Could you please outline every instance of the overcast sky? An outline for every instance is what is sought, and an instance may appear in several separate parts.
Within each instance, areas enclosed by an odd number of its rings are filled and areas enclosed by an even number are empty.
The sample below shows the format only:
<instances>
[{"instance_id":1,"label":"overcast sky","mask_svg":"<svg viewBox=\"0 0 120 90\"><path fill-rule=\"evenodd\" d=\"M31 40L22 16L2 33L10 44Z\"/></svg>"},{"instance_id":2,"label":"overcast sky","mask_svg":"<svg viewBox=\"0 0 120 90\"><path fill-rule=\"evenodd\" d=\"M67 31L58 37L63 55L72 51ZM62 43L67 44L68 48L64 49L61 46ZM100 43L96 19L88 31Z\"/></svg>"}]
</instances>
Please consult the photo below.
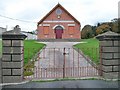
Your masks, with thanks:
<instances>
[{"instance_id":1,"label":"overcast sky","mask_svg":"<svg viewBox=\"0 0 120 90\"><path fill-rule=\"evenodd\" d=\"M82 27L87 24L94 25L99 22L104 22L110 21L110 20L118 17L118 4L119 0L0 0L0 23L0 27L6 27L7 24L8 30L15 26L16 25L20 25L21 29L25 31L31 31L36 29L37 27L37 22L51 10L58 2L66 9L78 20L79 20L82 26ZM25 21L31 21L29 22L23 22L15 20L13 20L6 18L1 17L1 15L4 16L6 16L15 19L19 19Z\"/></svg>"}]
</instances>

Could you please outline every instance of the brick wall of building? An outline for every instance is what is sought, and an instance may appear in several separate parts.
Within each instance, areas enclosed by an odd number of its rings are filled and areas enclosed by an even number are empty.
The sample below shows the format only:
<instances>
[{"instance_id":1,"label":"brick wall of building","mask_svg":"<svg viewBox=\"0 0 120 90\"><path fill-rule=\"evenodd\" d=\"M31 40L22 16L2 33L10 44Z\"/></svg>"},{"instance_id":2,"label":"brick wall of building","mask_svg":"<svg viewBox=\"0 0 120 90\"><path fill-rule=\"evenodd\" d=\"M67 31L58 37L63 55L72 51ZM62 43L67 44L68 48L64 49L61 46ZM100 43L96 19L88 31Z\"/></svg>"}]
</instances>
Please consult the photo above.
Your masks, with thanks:
<instances>
[{"instance_id":1,"label":"brick wall of building","mask_svg":"<svg viewBox=\"0 0 120 90\"><path fill-rule=\"evenodd\" d=\"M39 23L37 28L38 32L38 39L56 39L55 27L60 26L64 29L63 30L62 39L71 39L69 38L75 39L79 39L81 38L80 27L80 23L76 21L73 17L70 17L72 16L68 14L70 13L68 13L62 8L58 6L59 7L57 7L48 15L47 16L43 21ZM61 15L57 15L56 12L57 9L61 9L62 10L62 14ZM49 29L48 32L50 33L46 34L44 32L44 28L46 25ZM69 28L69 27L73 27L74 29L73 28L73 33L70 33Z\"/></svg>"}]
</instances>

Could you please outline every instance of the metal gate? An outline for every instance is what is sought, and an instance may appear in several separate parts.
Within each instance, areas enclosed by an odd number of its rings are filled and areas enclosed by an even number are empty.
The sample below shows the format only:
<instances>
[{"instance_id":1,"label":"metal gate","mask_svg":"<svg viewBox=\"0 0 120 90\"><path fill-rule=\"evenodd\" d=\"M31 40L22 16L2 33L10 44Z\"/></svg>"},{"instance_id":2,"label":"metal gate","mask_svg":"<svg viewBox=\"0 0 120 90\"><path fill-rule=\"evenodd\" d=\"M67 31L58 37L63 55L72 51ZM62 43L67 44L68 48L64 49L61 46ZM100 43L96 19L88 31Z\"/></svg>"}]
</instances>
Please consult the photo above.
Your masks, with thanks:
<instances>
[{"instance_id":1,"label":"metal gate","mask_svg":"<svg viewBox=\"0 0 120 90\"><path fill-rule=\"evenodd\" d=\"M44 49L40 52L38 54L37 61L34 62L34 64L33 75L23 77L26 79L50 79L67 78L77 78L88 77L92 77L99 76L100 72L99 68L97 68L99 67L90 63L88 58L84 56L84 53L83 55L82 51L71 48L46 48Z\"/></svg>"}]
</instances>

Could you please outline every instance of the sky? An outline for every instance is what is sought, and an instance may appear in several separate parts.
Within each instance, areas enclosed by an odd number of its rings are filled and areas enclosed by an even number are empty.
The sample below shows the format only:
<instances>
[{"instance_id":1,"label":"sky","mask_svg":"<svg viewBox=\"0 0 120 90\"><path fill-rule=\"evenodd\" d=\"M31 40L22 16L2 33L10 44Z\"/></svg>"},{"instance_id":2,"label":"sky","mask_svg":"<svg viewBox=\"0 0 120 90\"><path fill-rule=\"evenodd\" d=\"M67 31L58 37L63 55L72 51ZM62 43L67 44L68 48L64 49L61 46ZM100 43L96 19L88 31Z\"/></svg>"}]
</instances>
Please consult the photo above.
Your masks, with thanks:
<instances>
[{"instance_id":1,"label":"sky","mask_svg":"<svg viewBox=\"0 0 120 90\"><path fill-rule=\"evenodd\" d=\"M8 30L12 29L15 25L19 25L23 32L24 31L32 31L37 29L37 22L41 20L50 10L58 4L58 2L78 20L81 24L81 28L88 24L91 25L95 25L99 22L107 22L112 20L113 19L118 17L118 4L119 0L0 0L0 27L7 27L7 31ZM16 18L18 20L15 20ZM14 20L12 20L13 18ZM5 18L6 17L8 18ZM11 19L8 19L9 18ZM20 20L22 21L19 21Z\"/></svg>"}]
</instances>

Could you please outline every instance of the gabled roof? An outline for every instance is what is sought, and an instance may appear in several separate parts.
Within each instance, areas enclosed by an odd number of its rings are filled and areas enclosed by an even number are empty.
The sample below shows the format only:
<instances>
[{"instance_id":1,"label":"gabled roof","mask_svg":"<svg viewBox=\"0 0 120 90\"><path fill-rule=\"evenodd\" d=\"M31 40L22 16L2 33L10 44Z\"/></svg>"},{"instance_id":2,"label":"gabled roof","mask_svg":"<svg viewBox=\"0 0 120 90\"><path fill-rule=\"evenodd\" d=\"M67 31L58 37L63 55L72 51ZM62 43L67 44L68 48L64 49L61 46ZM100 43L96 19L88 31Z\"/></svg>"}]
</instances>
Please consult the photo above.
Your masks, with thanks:
<instances>
[{"instance_id":1,"label":"gabled roof","mask_svg":"<svg viewBox=\"0 0 120 90\"><path fill-rule=\"evenodd\" d=\"M65 11L68 15L72 17L72 19L73 19L79 24L81 23L67 11L63 6L58 3L52 10L41 19L38 23L39 24L43 22L55 9L59 7Z\"/></svg>"}]
</instances>

